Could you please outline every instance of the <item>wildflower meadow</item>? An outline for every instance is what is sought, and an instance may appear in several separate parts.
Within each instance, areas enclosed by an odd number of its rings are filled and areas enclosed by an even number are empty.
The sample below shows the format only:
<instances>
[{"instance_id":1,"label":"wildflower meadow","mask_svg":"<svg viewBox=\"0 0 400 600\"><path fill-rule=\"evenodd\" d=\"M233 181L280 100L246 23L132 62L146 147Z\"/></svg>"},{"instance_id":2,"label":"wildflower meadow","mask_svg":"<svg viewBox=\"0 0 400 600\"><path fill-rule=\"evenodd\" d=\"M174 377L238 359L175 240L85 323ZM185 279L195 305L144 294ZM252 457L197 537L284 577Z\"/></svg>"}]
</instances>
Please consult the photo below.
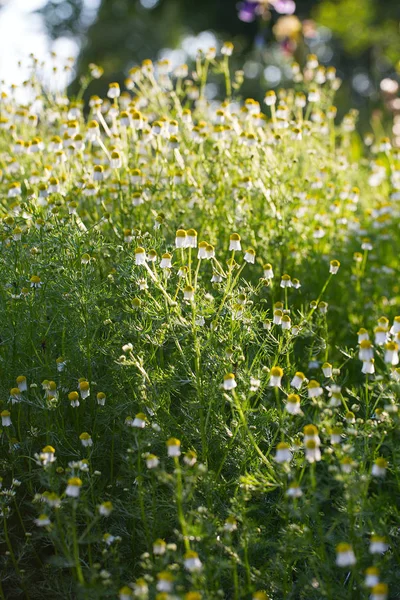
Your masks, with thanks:
<instances>
[{"instance_id":1,"label":"wildflower meadow","mask_svg":"<svg viewBox=\"0 0 400 600\"><path fill-rule=\"evenodd\" d=\"M382 600L400 598L400 372L398 351L400 335L400 156L375 119L372 133L359 138L356 109L337 118L334 97L341 83L334 69L320 66L315 56L309 56L304 69L292 64L292 89L266 92L264 104L240 96L243 72L230 69L231 43L224 43L222 50L199 53L194 72L184 65L172 71L168 61L146 62L130 71L124 89L112 82L105 97L83 102L85 87L103 71L93 64L77 98L47 89L41 82L39 65L33 60L30 79L23 85L24 100L12 88L0 98L0 413L1 600L224 600ZM206 99L208 77L219 78L225 89L220 101Z\"/></svg>"}]
</instances>

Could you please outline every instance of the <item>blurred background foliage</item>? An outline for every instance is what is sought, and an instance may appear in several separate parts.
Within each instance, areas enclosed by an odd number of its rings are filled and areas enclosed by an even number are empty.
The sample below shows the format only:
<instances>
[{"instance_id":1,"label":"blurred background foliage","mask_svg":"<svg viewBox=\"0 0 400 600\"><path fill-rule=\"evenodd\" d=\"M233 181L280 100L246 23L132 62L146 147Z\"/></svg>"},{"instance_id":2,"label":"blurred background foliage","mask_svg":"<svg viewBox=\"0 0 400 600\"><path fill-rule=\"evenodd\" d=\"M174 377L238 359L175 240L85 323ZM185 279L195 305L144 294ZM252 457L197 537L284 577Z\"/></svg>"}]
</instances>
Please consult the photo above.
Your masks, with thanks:
<instances>
[{"instance_id":1,"label":"blurred background foliage","mask_svg":"<svg viewBox=\"0 0 400 600\"><path fill-rule=\"evenodd\" d=\"M395 77L395 66L400 57L400 0L296 0L204 0L200 2L193 0L49 0L40 11L51 37L71 36L78 40L81 48L78 60L76 77L71 86L72 91L77 91L81 74L87 72L89 63L96 63L104 67L104 79L90 83L88 94L103 94L109 81L124 81L129 68L146 58L156 59L169 57L174 65L194 62L197 47L218 45L226 39L236 44L232 67L245 69L246 82L242 94L261 99L267 89L285 85L293 59L301 63L309 53L316 53L321 64L335 66L344 82L338 98L339 111L347 110L352 104L366 114L381 103L380 83L384 77ZM218 88L212 84L208 90L211 96L218 93Z\"/></svg>"}]
</instances>

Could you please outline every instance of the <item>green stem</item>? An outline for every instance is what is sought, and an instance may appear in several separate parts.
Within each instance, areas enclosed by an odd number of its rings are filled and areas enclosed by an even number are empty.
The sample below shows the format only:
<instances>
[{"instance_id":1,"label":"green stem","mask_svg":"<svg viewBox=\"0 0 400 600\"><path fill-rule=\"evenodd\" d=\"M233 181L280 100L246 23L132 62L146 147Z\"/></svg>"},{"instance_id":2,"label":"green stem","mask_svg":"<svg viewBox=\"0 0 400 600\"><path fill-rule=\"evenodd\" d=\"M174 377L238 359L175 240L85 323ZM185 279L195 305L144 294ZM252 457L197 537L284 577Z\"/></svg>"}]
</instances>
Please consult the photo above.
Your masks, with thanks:
<instances>
[{"instance_id":1,"label":"green stem","mask_svg":"<svg viewBox=\"0 0 400 600\"><path fill-rule=\"evenodd\" d=\"M176 455L174 459L176 478L176 500L178 515L179 522L181 527L185 549L186 552L190 551L190 544L186 520L184 515L183 506L183 498L182 475L179 459Z\"/></svg>"}]
</instances>

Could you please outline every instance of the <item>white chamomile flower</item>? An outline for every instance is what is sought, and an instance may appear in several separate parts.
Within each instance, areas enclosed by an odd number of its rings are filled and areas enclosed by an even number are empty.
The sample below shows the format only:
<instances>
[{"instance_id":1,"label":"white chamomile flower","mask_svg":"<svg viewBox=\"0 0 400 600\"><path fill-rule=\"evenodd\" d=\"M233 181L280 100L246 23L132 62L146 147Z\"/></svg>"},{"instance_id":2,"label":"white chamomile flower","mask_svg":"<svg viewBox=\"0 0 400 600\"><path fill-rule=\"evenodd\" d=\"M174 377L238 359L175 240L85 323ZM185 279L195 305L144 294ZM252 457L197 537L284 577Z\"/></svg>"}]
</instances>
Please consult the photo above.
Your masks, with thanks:
<instances>
[{"instance_id":1,"label":"white chamomile flower","mask_svg":"<svg viewBox=\"0 0 400 600\"><path fill-rule=\"evenodd\" d=\"M270 378L269 385L272 387L280 387L283 375L283 371L280 367L276 366L277 367L272 367L270 371Z\"/></svg>"},{"instance_id":2,"label":"white chamomile flower","mask_svg":"<svg viewBox=\"0 0 400 600\"><path fill-rule=\"evenodd\" d=\"M201 570L203 565L202 564L197 553L193 551L187 551L184 557L184 566L188 571L193 572L199 571Z\"/></svg>"},{"instance_id":3,"label":"white chamomile flower","mask_svg":"<svg viewBox=\"0 0 400 600\"><path fill-rule=\"evenodd\" d=\"M255 262L255 253L254 249L250 248L248 249L247 249L244 255L244 261L250 264L254 264Z\"/></svg>"},{"instance_id":4,"label":"white chamomile flower","mask_svg":"<svg viewBox=\"0 0 400 600\"><path fill-rule=\"evenodd\" d=\"M65 492L66 495L73 498L78 498L79 496L82 484L82 480L77 477L73 477L68 480L68 483Z\"/></svg>"},{"instance_id":5,"label":"white chamomile flower","mask_svg":"<svg viewBox=\"0 0 400 600\"><path fill-rule=\"evenodd\" d=\"M286 492L286 495L291 498L300 498L303 494L302 490L297 482L292 482L289 486Z\"/></svg>"},{"instance_id":6,"label":"white chamomile flower","mask_svg":"<svg viewBox=\"0 0 400 600\"><path fill-rule=\"evenodd\" d=\"M146 465L148 469L153 469L158 467L159 463L160 462L158 457L155 455L150 453L146 455L145 458Z\"/></svg>"},{"instance_id":7,"label":"white chamomile flower","mask_svg":"<svg viewBox=\"0 0 400 600\"><path fill-rule=\"evenodd\" d=\"M306 379L304 373L300 372L296 372L290 383L291 387L292 387L298 390L302 387L303 383L305 383Z\"/></svg>"},{"instance_id":8,"label":"white chamomile flower","mask_svg":"<svg viewBox=\"0 0 400 600\"><path fill-rule=\"evenodd\" d=\"M232 373L228 373L224 375L223 382L223 386L224 390L229 391L237 387L237 384L235 380L235 375Z\"/></svg>"},{"instance_id":9,"label":"white chamomile flower","mask_svg":"<svg viewBox=\"0 0 400 600\"><path fill-rule=\"evenodd\" d=\"M315 398L321 396L323 393L323 389L320 385L316 380L310 380L308 384L307 385L308 393L308 397L311 398Z\"/></svg>"},{"instance_id":10,"label":"white chamomile flower","mask_svg":"<svg viewBox=\"0 0 400 600\"><path fill-rule=\"evenodd\" d=\"M156 555L160 556L164 555L166 551L167 545L165 541L161 539L157 539L153 544L153 554Z\"/></svg>"},{"instance_id":11,"label":"white chamomile flower","mask_svg":"<svg viewBox=\"0 0 400 600\"><path fill-rule=\"evenodd\" d=\"M281 443L278 443L276 452L275 457L275 461L279 463L290 462L292 458L292 453L288 444L284 442L279 442Z\"/></svg>"},{"instance_id":12,"label":"white chamomile flower","mask_svg":"<svg viewBox=\"0 0 400 600\"><path fill-rule=\"evenodd\" d=\"M106 501L99 505L98 510L100 515L102 516L109 517L113 509L113 506L111 502L110 501Z\"/></svg>"},{"instance_id":13,"label":"white chamomile flower","mask_svg":"<svg viewBox=\"0 0 400 600\"><path fill-rule=\"evenodd\" d=\"M138 265L145 265L146 263L146 254L145 249L141 247L137 247L135 250L135 264Z\"/></svg>"},{"instance_id":14,"label":"white chamomile flower","mask_svg":"<svg viewBox=\"0 0 400 600\"><path fill-rule=\"evenodd\" d=\"M371 472L374 477L378 477L381 478L385 477L388 465L388 461L382 457L378 457L374 462Z\"/></svg>"},{"instance_id":15,"label":"white chamomile flower","mask_svg":"<svg viewBox=\"0 0 400 600\"><path fill-rule=\"evenodd\" d=\"M285 408L288 413L293 415L300 414L301 414L300 401L300 396L296 394L289 394L286 401Z\"/></svg>"},{"instance_id":16,"label":"white chamomile flower","mask_svg":"<svg viewBox=\"0 0 400 600\"><path fill-rule=\"evenodd\" d=\"M145 414L143 413L138 413L133 420L132 425L132 427L136 428L141 429L145 428L147 422L147 418Z\"/></svg>"},{"instance_id":17,"label":"white chamomile flower","mask_svg":"<svg viewBox=\"0 0 400 600\"><path fill-rule=\"evenodd\" d=\"M351 545L347 543L339 543L336 548L336 562L337 566L341 567L345 567L352 566L356 564L356 558L353 549Z\"/></svg>"},{"instance_id":18,"label":"white chamomile flower","mask_svg":"<svg viewBox=\"0 0 400 600\"><path fill-rule=\"evenodd\" d=\"M372 535L370 540L369 553L372 554L383 554L387 551L389 546L388 545L386 538L378 535Z\"/></svg>"},{"instance_id":19,"label":"white chamomile flower","mask_svg":"<svg viewBox=\"0 0 400 600\"><path fill-rule=\"evenodd\" d=\"M230 251L241 251L241 239L239 234L235 233L230 236L229 252Z\"/></svg>"},{"instance_id":20,"label":"white chamomile flower","mask_svg":"<svg viewBox=\"0 0 400 600\"><path fill-rule=\"evenodd\" d=\"M330 266L329 273L332 274L337 274L338 271L340 267L340 262L337 260L334 260L330 261Z\"/></svg>"},{"instance_id":21,"label":"white chamomile flower","mask_svg":"<svg viewBox=\"0 0 400 600\"><path fill-rule=\"evenodd\" d=\"M372 587L371 592L370 600L386 600L388 595L388 585L385 583L379 583Z\"/></svg>"},{"instance_id":22,"label":"white chamomile flower","mask_svg":"<svg viewBox=\"0 0 400 600\"><path fill-rule=\"evenodd\" d=\"M270 280L274 278L274 274L273 269L271 264L268 263L263 266L263 275L264 279Z\"/></svg>"},{"instance_id":23,"label":"white chamomile flower","mask_svg":"<svg viewBox=\"0 0 400 600\"><path fill-rule=\"evenodd\" d=\"M364 583L367 588L371 588L375 586L379 583L379 569L373 566L366 569Z\"/></svg>"},{"instance_id":24,"label":"white chamomile flower","mask_svg":"<svg viewBox=\"0 0 400 600\"><path fill-rule=\"evenodd\" d=\"M181 441L175 438L170 438L167 442L167 448L168 456L171 457L179 457L181 453Z\"/></svg>"},{"instance_id":25,"label":"white chamomile flower","mask_svg":"<svg viewBox=\"0 0 400 600\"><path fill-rule=\"evenodd\" d=\"M49 517L45 514L41 514L38 518L34 520L35 524L39 527L46 527L51 525L51 522Z\"/></svg>"}]
</instances>

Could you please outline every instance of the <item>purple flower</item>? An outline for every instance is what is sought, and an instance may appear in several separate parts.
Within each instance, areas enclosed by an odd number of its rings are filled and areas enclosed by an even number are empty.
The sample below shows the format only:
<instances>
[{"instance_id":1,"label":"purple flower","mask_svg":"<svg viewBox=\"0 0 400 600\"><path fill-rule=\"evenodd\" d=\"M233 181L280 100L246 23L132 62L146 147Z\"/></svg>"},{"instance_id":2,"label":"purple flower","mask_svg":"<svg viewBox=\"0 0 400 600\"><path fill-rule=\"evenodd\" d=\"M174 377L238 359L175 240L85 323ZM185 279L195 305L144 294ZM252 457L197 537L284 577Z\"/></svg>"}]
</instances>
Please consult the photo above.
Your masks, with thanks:
<instances>
[{"instance_id":1,"label":"purple flower","mask_svg":"<svg viewBox=\"0 0 400 600\"><path fill-rule=\"evenodd\" d=\"M294 13L296 8L296 4L295 4L294 0L276 0L272 2L273 6L277 13L290 15Z\"/></svg>"},{"instance_id":2,"label":"purple flower","mask_svg":"<svg viewBox=\"0 0 400 600\"><path fill-rule=\"evenodd\" d=\"M244 22L249 23L254 21L256 17L257 7L258 9L259 2L255 2L250 0L245 0L238 5L239 11L238 15L240 20Z\"/></svg>"}]
</instances>

